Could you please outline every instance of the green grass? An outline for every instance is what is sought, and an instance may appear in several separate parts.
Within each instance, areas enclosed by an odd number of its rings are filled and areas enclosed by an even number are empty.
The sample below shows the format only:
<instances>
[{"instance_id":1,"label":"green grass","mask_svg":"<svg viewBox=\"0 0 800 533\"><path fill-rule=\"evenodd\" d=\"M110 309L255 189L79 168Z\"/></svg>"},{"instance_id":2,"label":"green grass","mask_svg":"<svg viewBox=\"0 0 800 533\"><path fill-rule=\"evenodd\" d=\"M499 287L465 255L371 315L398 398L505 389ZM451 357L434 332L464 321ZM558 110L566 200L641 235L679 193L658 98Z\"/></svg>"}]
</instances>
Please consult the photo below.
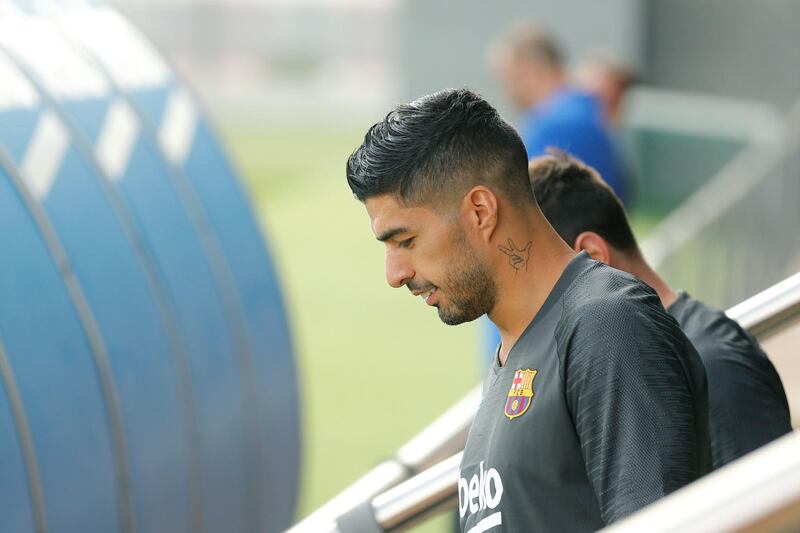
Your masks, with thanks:
<instances>
[{"instance_id":1,"label":"green grass","mask_svg":"<svg viewBox=\"0 0 800 533\"><path fill-rule=\"evenodd\" d=\"M298 517L306 515L395 451L401 445L477 383L477 333L474 325L447 327L440 322L435 312L404 290L391 290L384 280L383 247L373 238L363 206L351 197L344 175L345 158L360 143L366 124L357 128L262 128L230 125L221 129L230 153L242 172L264 227L282 280L294 336L302 417L302 472ZM429 533L451 531L447 517L440 517L415 530Z\"/></svg>"}]
</instances>

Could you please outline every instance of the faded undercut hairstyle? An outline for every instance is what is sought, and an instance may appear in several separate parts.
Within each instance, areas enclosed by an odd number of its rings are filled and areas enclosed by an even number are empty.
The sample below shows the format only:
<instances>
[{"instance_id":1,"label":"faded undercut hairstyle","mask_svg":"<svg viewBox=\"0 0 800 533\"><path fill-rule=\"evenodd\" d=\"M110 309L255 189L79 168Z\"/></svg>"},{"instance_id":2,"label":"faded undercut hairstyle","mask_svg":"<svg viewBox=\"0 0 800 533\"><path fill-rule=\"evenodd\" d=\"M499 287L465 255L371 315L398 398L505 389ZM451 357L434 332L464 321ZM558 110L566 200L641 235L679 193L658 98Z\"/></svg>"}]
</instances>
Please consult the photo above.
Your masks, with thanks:
<instances>
[{"instance_id":1,"label":"faded undercut hairstyle","mask_svg":"<svg viewBox=\"0 0 800 533\"><path fill-rule=\"evenodd\" d=\"M562 151L550 148L548 154L531 160L529 166L530 181L541 210L556 231L566 243L572 247L580 234L588 230L599 235L617 250L629 254L639 254L639 249L629 223L622 203L611 187L604 182L596 170Z\"/></svg>"},{"instance_id":2,"label":"faded undercut hairstyle","mask_svg":"<svg viewBox=\"0 0 800 533\"><path fill-rule=\"evenodd\" d=\"M347 162L347 180L354 195L362 202L369 198L385 194L395 195L400 202L406 205L446 206L462 197L474 186L483 185L504 196L516 206L535 205L527 171L527 152L518 134L491 105L478 95L466 89L448 89L426 96L408 104L399 105L366 132L363 144L352 153Z\"/></svg>"}]
</instances>

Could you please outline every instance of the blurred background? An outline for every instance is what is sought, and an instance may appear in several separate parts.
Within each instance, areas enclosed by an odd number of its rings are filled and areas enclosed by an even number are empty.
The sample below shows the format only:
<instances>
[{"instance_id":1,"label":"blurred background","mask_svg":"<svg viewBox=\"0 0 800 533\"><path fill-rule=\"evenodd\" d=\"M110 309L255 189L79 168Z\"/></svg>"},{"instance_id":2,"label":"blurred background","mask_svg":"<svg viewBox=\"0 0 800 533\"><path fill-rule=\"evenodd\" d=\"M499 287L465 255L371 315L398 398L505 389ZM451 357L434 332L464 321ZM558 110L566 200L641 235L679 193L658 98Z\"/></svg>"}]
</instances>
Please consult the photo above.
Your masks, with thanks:
<instances>
[{"instance_id":1,"label":"blurred background","mask_svg":"<svg viewBox=\"0 0 800 533\"><path fill-rule=\"evenodd\" d=\"M344 163L368 127L397 104L443 88L467 86L480 92L517 125L521 117L503 91L489 63L489 49L511 24L530 19L549 31L561 44L569 71L600 52L626 66L637 82L624 98L618 134L633 183L629 205L638 236L670 282L717 306L729 306L782 279L800 266L797 203L800 197L797 121L791 113L800 92L800 0L690 0L548 0L499 2L424 0L116 0L110 3L148 36L199 93L242 174L272 250L283 285L295 343L301 420L302 470L297 517L306 515L383 459L480 380L481 332L474 324L450 329L404 291L389 291L383 276L383 250L373 238L362 206L352 198L345 182ZM446 516L420 527L419 531L450 531ZM797 388L786 392L797 406ZM690 197L695 202L676 212Z\"/></svg>"}]
</instances>

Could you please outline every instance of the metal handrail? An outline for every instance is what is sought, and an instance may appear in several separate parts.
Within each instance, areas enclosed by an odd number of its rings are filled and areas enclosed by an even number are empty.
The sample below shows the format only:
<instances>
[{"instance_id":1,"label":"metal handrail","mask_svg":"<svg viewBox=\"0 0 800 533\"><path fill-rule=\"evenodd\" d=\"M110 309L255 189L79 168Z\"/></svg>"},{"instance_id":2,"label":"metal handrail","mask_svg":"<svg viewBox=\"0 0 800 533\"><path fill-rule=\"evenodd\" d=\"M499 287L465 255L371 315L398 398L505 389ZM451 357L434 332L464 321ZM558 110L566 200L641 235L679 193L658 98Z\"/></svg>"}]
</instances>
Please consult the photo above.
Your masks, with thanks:
<instances>
[{"instance_id":1,"label":"metal handrail","mask_svg":"<svg viewBox=\"0 0 800 533\"><path fill-rule=\"evenodd\" d=\"M445 503L457 499L457 484L461 453L458 454L376 496L371 494L358 501L354 492L346 504L338 508L339 517L331 516L337 497L322 508L326 510L325 516L314 512L315 522L307 519L291 529L291 533L320 532L339 533L396 531ZM760 340L764 340L800 320L800 272L729 309L726 313ZM463 428L471 423L479 401L475 400L476 388L458 404L459 409L450 409L446 415L454 416L447 423L459 428L458 432L451 431L445 423L447 419L444 415L417 437L418 445L422 447L420 437L435 426L442 432L434 444L438 449L429 449L425 455L429 457L440 455L443 448L452 449L457 441L463 448ZM361 517L370 516L369 523L354 528L352 519L348 520L348 513L358 513ZM800 472L800 436L795 434L789 445L797 457ZM749 480L744 475L738 474L737 484L749 486ZM785 450L771 445L758 452L758 458L771 449ZM800 476L798 476L798 490L800 490ZM784 439L773 444L783 443ZM722 471L728 471L726 466Z\"/></svg>"},{"instance_id":2,"label":"metal handrail","mask_svg":"<svg viewBox=\"0 0 800 533\"><path fill-rule=\"evenodd\" d=\"M728 310L726 314L741 325L745 329L762 341L780 332L794 322L800 314L800 271L798 273L761 292Z\"/></svg>"},{"instance_id":3,"label":"metal handrail","mask_svg":"<svg viewBox=\"0 0 800 533\"><path fill-rule=\"evenodd\" d=\"M455 455L399 485L374 498L371 503L375 513L375 521L385 530L396 530L414 523L416 518L449 502L456 503L458 494L451 489L457 485L459 468L463 451Z\"/></svg>"},{"instance_id":4,"label":"metal handrail","mask_svg":"<svg viewBox=\"0 0 800 533\"><path fill-rule=\"evenodd\" d=\"M417 474L439 463L445 459L463 450L467 434L482 396L482 385L477 385L465 396L398 450L394 457L382 462L302 521L290 529L287 533L331 531L337 517Z\"/></svg>"},{"instance_id":5,"label":"metal handrail","mask_svg":"<svg viewBox=\"0 0 800 533\"><path fill-rule=\"evenodd\" d=\"M700 532L704 533L738 531L796 531L800 520L800 431L794 431L681 489L636 513L630 517L602 530L607 533L663 533L680 531L685 533Z\"/></svg>"}]
</instances>

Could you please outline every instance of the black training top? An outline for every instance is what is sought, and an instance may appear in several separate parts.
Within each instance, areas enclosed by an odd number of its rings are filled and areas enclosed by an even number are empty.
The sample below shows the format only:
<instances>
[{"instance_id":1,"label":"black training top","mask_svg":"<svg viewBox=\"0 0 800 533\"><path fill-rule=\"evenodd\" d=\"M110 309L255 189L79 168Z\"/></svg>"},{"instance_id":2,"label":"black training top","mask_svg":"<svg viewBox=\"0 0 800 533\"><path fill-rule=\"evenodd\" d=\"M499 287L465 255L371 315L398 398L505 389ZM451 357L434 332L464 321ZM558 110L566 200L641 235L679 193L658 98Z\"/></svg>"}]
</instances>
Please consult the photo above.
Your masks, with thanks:
<instances>
[{"instance_id":1,"label":"black training top","mask_svg":"<svg viewBox=\"0 0 800 533\"><path fill-rule=\"evenodd\" d=\"M782 383L774 367L755 339L721 311L708 307L682 292L667 310L678 322L697 350L705 366L708 381L709 415L713 468L718 468L787 433L792 431L788 404Z\"/></svg>"},{"instance_id":2,"label":"black training top","mask_svg":"<svg viewBox=\"0 0 800 533\"><path fill-rule=\"evenodd\" d=\"M484 396L471 429L462 460L458 486L460 522L463 532L503 531L590 532L627 515L707 473L710 465L706 386L703 364L674 319L664 310L655 292L632 276L594 261L583 252L571 261L540 310L510 352L503 368L495 359L484 386Z\"/></svg>"}]
</instances>

